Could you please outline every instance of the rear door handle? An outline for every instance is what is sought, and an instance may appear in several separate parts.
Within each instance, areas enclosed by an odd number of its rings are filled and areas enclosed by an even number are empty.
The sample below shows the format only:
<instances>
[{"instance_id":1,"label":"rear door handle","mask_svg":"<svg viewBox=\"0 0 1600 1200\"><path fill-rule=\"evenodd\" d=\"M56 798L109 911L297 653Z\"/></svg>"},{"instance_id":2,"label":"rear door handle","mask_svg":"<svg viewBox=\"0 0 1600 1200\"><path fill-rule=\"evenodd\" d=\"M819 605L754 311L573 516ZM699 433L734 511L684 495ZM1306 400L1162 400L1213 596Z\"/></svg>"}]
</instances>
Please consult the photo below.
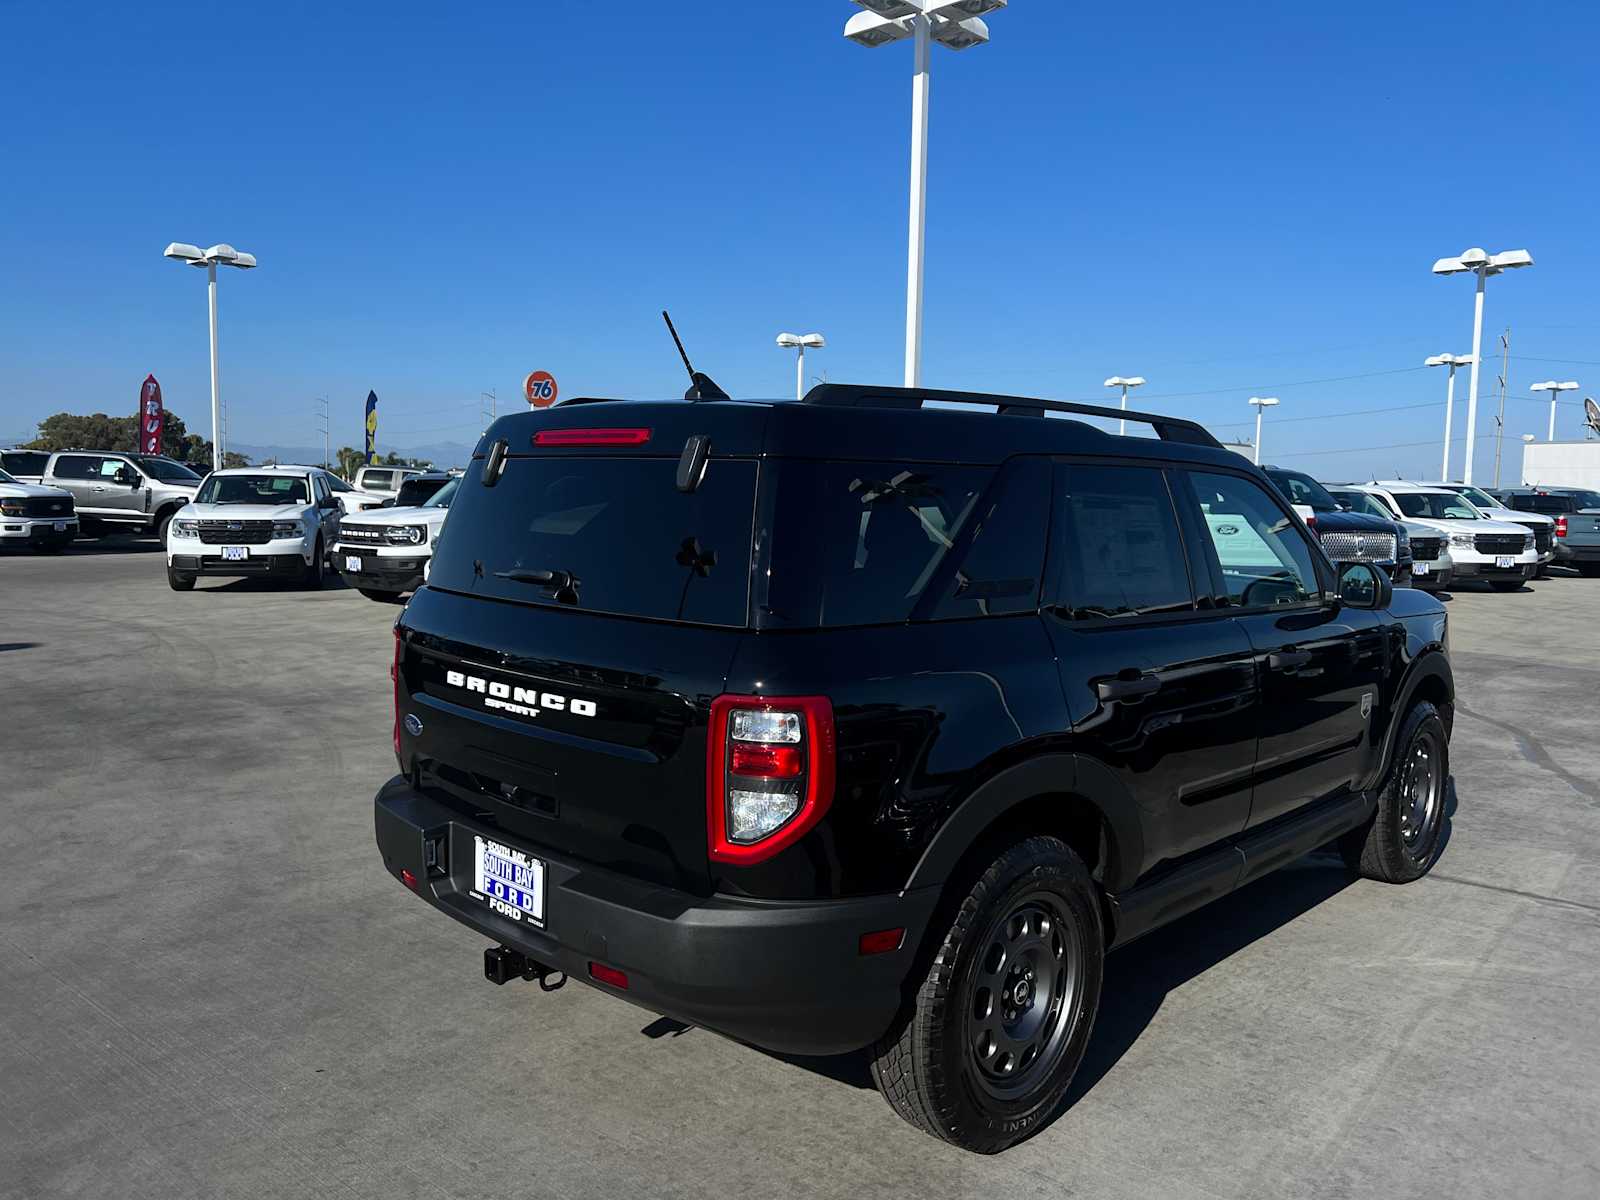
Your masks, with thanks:
<instances>
[{"instance_id":1,"label":"rear door handle","mask_svg":"<svg viewBox=\"0 0 1600 1200\"><path fill-rule=\"evenodd\" d=\"M1161 688L1161 680L1154 674L1129 671L1121 672L1117 677L1098 681L1095 688L1098 696L1102 702L1121 702L1138 701L1153 694Z\"/></svg>"},{"instance_id":2,"label":"rear door handle","mask_svg":"<svg viewBox=\"0 0 1600 1200\"><path fill-rule=\"evenodd\" d=\"M1267 661L1270 669L1277 671L1292 672L1309 664L1313 657L1310 651L1294 649L1287 649L1269 654Z\"/></svg>"}]
</instances>

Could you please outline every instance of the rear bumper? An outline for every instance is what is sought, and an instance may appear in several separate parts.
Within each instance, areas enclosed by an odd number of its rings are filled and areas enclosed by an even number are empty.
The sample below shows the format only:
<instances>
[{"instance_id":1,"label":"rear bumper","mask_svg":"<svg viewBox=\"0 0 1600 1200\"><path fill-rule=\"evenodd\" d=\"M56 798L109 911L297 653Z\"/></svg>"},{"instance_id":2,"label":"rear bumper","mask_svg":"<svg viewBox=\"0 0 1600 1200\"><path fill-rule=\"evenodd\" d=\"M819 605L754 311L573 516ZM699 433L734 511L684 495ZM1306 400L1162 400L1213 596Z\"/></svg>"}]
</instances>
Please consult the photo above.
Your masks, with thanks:
<instances>
[{"instance_id":1,"label":"rear bumper","mask_svg":"<svg viewBox=\"0 0 1600 1200\"><path fill-rule=\"evenodd\" d=\"M334 565L342 579L351 587L398 592L414 591L423 584L423 569L428 556L385 557L373 554L370 547L358 548L341 545L336 546L332 557ZM361 569L357 571L347 569L347 559L360 557Z\"/></svg>"},{"instance_id":2,"label":"rear bumper","mask_svg":"<svg viewBox=\"0 0 1600 1200\"><path fill-rule=\"evenodd\" d=\"M254 555L241 561L226 561L218 554L172 554L169 559L169 566L173 571L185 574L235 577L258 576L279 576L304 573L307 561L299 554L268 554Z\"/></svg>"},{"instance_id":3,"label":"rear bumper","mask_svg":"<svg viewBox=\"0 0 1600 1200\"><path fill-rule=\"evenodd\" d=\"M1589 562L1600 561L1600 544L1588 545L1573 545L1563 540L1557 540L1555 547L1555 560L1562 563L1571 562Z\"/></svg>"},{"instance_id":4,"label":"rear bumper","mask_svg":"<svg viewBox=\"0 0 1600 1200\"><path fill-rule=\"evenodd\" d=\"M701 898L585 865L576 865L464 817L394 777L375 796L376 843L391 876L409 869L422 899L483 935L569 975L653 1011L775 1051L810 1055L841 1054L869 1044L888 1029L901 1005L902 987L938 896L937 889L855 899L794 902L756 901L721 895ZM512 844L546 863L545 926L502 917L472 896L474 833ZM865 957L857 952L861 933L899 927L907 931L899 950ZM625 992L593 982L588 975L590 961L625 971L630 985ZM426 843L443 839L442 867L428 871Z\"/></svg>"}]
</instances>

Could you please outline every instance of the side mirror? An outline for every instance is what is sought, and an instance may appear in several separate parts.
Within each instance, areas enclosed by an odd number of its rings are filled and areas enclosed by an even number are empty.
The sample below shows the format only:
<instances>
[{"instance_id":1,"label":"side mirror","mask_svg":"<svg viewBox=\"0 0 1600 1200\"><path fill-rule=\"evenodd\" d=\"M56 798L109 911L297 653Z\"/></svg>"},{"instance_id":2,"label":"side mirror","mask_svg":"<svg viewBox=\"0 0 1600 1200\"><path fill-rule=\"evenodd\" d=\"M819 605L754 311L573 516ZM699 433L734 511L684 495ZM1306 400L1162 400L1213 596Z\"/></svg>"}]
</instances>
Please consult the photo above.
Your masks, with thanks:
<instances>
[{"instance_id":1,"label":"side mirror","mask_svg":"<svg viewBox=\"0 0 1600 1200\"><path fill-rule=\"evenodd\" d=\"M330 511L339 509L340 505L338 499L332 495L326 495L319 501L318 506L321 509Z\"/></svg>"},{"instance_id":2,"label":"side mirror","mask_svg":"<svg viewBox=\"0 0 1600 1200\"><path fill-rule=\"evenodd\" d=\"M113 477L114 481L125 486L132 487L138 486L139 480L138 474L125 466L117 470Z\"/></svg>"},{"instance_id":3,"label":"side mirror","mask_svg":"<svg viewBox=\"0 0 1600 1200\"><path fill-rule=\"evenodd\" d=\"M395 502L393 497L383 499L378 507L393 507Z\"/></svg>"},{"instance_id":4,"label":"side mirror","mask_svg":"<svg viewBox=\"0 0 1600 1200\"><path fill-rule=\"evenodd\" d=\"M1377 610L1387 608L1392 600L1392 583L1386 574L1371 563L1353 562L1339 565L1337 592L1340 602L1356 609Z\"/></svg>"}]
</instances>

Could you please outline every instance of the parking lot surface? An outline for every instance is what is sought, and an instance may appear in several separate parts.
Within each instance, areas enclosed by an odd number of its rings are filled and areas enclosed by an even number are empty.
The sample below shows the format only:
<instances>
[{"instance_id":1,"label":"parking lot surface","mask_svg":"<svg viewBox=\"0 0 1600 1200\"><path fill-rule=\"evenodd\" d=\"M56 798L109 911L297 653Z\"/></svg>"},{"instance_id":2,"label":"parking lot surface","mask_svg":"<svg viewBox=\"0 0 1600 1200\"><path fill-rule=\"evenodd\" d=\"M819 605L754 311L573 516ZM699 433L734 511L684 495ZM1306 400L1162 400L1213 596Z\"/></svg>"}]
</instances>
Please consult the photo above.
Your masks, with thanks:
<instances>
[{"instance_id":1,"label":"parking lot surface","mask_svg":"<svg viewBox=\"0 0 1600 1200\"><path fill-rule=\"evenodd\" d=\"M1431 877L1403 889L1352 879L1329 857L1313 856L1111 956L1099 1024L1067 1110L1039 1136L996 1158L978 1158L934 1142L900 1122L874 1093L861 1060L787 1061L697 1030L683 1031L578 984L548 996L529 983L494 988L481 979L482 940L413 898L384 873L372 842L371 795L391 773L390 624L396 612L331 583L315 595L244 580L170 593L156 546L82 544L62 558L0 557L0 794L0 1195L127 1197L966 1197L1594 1197L1600 1188L1600 763L1600 582L1563 574L1508 596L1464 587L1448 601L1460 703L1452 747L1457 802L1447 848Z\"/></svg>"}]
</instances>

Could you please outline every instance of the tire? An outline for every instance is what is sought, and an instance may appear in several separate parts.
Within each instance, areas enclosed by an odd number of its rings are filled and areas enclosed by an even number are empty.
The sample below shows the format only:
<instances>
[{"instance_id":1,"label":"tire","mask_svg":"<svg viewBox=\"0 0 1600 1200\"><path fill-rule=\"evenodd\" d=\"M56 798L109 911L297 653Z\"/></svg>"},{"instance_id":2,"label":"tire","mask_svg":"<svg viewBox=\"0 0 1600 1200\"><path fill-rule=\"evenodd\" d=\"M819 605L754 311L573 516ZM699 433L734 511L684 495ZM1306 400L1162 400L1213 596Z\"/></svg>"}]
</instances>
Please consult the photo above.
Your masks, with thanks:
<instances>
[{"instance_id":1,"label":"tire","mask_svg":"<svg viewBox=\"0 0 1600 1200\"><path fill-rule=\"evenodd\" d=\"M168 528L175 514L178 510L174 508L166 511L159 515L152 534L158 542L165 548Z\"/></svg>"},{"instance_id":2,"label":"tire","mask_svg":"<svg viewBox=\"0 0 1600 1200\"><path fill-rule=\"evenodd\" d=\"M171 589L175 591L191 591L195 588L196 578L193 574L175 572L169 564L167 570L167 578Z\"/></svg>"},{"instance_id":3,"label":"tire","mask_svg":"<svg viewBox=\"0 0 1600 1200\"><path fill-rule=\"evenodd\" d=\"M1490 585L1493 590L1501 592L1514 592L1521 589L1524 585L1524 581L1520 580L1490 580Z\"/></svg>"},{"instance_id":4,"label":"tire","mask_svg":"<svg viewBox=\"0 0 1600 1200\"><path fill-rule=\"evenodd\" d=\"M358 588L359 593L370 600L384 603L399 604L404 603L402 593L370 588Z\"/></svg>"},{"instance_id":5,"label":"tire","mask_svg":"<svg viewBox=\"0 0 1600 1200\"><path fill-rule=\"evenodd\" d=\"M306 566L300 582L305 589L320 590L324 585L325 557L324 545L320 534L315 545L311 563Z\"/></svg>"},{"instance_id":6,"label":"tire","mask_svg":"<svg viewBox=\"0 0 1600 1200\"><path fill-rule=\"evenodd\" d=\"M1373 818L1365 825L1342 837L1338 846L1350 870L1366 878L1397 884L1414 881L1427 873L1435 863L1442 847L1449 772L1449 749L1446 728L1435 705L1419 700L1403 719ZM1418 757L1419 747L1427 751L1426 777L1418 777L1423 765Z\"/></svg>"},{"instance_id":7,"label":"tire","mask_svg":"<svg viewBox=\"0 0 1600 1200\"><path fill-rule=\"evenodd\" d=\"M977 1153L996 1153L1031 1135L1053 1116L1084 1055L1097 1011L1103 974L1104 937L1099 893L1081 859L1064 843L1052 837L1032 836L1009 847L990 863L961 899L936 945L913 998L892 1029L871 1049L871 1070L876 1086L899 1116L933 1136Z\"/></svg>"}]
</instances>

